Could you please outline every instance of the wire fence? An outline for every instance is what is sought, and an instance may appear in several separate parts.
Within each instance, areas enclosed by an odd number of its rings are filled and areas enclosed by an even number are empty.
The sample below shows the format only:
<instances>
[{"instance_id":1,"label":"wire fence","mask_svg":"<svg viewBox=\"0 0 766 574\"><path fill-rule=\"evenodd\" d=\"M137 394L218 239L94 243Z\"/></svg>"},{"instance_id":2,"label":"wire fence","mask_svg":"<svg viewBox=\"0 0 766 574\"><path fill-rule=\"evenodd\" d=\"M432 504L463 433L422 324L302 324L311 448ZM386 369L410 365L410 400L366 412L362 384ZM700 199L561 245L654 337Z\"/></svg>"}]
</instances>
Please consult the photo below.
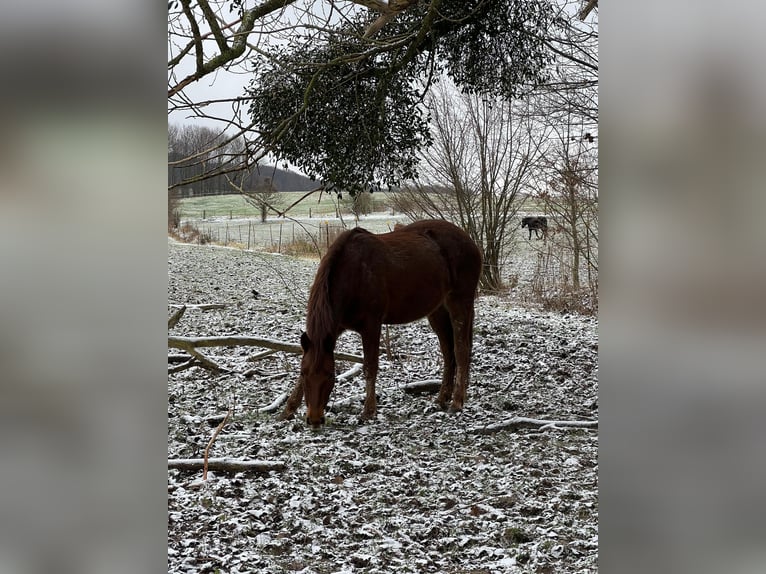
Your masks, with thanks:
<instances>
[{"instance_id":1,"label":"wire fence","mask_svg":"<svg viewBox=\"0 0 766 574\"><path fill-rule=\"evenodd\" d=\"M184 240L200 243L210 243L233 246L249 250L269 251L275 253L294 255L322 255L343 230L359 226L375 233L379 233L392 230L397 222L404 221L403 217L375 215L361 218L309 219L270 219L265 222L253 219L232 219L220 218L205 220L190 220L181 222L179 234L187 234Z\"/></svg>"}]
</instances>

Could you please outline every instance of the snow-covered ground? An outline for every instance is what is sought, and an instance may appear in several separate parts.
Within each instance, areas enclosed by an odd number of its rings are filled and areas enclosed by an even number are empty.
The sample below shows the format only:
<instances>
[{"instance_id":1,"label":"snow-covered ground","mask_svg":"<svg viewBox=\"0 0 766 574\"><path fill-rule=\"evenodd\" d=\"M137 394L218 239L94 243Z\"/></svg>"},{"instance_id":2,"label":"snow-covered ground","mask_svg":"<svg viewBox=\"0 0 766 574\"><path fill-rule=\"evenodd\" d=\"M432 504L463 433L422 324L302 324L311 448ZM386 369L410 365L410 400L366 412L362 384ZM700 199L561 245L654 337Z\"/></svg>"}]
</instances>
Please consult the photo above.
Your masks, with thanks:
<instances>
[{"instance_id":1,"label":"snow-covered ground","mask_svg":"<svg viewBox=\"0 0 766 574\"><path fill-rule=\"evenodd\" d=\"M213 474L202 484L199 472L168 471L168 572L382 572L494 573L499 572L581 573L597 571L598 541L598 436L595 430L574 429L520 430L480 434L473 431L513 416L558 420L596 420L598 416L598 320L576 315L562 316L522 307L516 298L481 296L477 301L472 377L465 410L458 414L443 413L435 407L432 396L412 396L401 391L404 383L440 377L438 342L425 320L384 330L378 388L378 417L372 423L358 424L361 402L344 400L363 395L362 375L335 385L326 427L318 433L307 428L300 418L287 422L257 411L294 385L300 357L280 352L256 361L250 359L263 349L243 347L202 350L230 373L216 375L197 367L168 376L168 457L201 457L216 426L205 419L233 408L233 416L213 444L210 455L284 462L286 469L265 474ZM305 303L318 261L209 246L170 244L168 248L169 304L227 303L225 309L206 311L191 307L170 334L206 336L230 334L259 336L297 344L305 318ZM360 338L349 332L340 339L337 350L361 355ZM517 260L514 265L529 267L529 261ZM339 373L353 365L338 363ZM519 267L521 282L527 273Z\"/></svg>"}]
</instances>

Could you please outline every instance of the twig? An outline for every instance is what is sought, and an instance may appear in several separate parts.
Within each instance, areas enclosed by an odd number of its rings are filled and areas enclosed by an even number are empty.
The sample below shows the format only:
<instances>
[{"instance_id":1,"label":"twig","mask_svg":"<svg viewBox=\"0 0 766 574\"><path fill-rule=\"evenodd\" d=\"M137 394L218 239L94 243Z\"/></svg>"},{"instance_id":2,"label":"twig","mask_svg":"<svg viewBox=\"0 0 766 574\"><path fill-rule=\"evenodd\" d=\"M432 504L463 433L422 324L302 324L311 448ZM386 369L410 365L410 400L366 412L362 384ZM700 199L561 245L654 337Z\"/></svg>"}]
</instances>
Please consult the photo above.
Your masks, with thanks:
<instances>
[{"instance_id":1,"label":"twig","mask_svg":"<svg viewBox=\"0 0 766 574\"><path fill-rule=\"evenodd\" d=\"M232 409L230 408L227 413L223 420L217 427L212 436L205 449L204 454L203 481L207 480L207 476L209 455L209 451L216 438L223 428L232 412Z\"/></svg>"},{"instance_id":2,"label":"twig","mask_svg":"<svg viewBox=\"0 0 766 574\"><path fill-rule=\"evenodd\" d=\"M505 388L504 387L504 392L505 392L509 391L514 384L516 380L518 375L514 375L511 380Z\"/></svg>"}]
</instances>

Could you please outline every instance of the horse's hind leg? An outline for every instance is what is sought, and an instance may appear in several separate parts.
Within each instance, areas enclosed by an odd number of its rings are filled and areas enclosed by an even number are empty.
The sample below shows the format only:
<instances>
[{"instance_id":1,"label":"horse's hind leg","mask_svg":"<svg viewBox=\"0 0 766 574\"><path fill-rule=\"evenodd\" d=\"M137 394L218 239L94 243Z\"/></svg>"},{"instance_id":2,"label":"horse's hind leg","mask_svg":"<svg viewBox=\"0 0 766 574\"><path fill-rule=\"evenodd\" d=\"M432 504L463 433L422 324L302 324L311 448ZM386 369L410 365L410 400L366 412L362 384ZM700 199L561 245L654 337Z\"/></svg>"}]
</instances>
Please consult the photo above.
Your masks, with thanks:
<instances>
[{"instance_id":1,"label":"horse's hind leg","mask_svg":"<svg viewBox=\"0 0 766 574\"><path fill-rule=\"evenodd\" d=\"M366 394L364 406L361 419L366 421L375 417L377 409L376 391L375 387L378 370L380 345L381 325L377 325L366 329L361 333L362 337L364 360L364 373L366 384Z\"/></svg>"},{"instance_id":2,"label":"horse's hind leg","mask_svg":"<svg viewBox=\"0 0 766 574\"><path fill-rule=\"evenodd\" d=\"M455 364L454 341L452 325L450 317L445 307L440 307L428 317L429 324L438 337L444 364L442 381L439 394L437 400L438 405L442 410L446 410L448 403L452 396L455 379Z\"/></svg>"},{"instance_id":3,"label":"horse's hind leg","mask_svg":"<svg viewBox=\"0 0 766 574\"><path fill-rule=\"evenodd\" d=\"M455 387L452 397L452 403L449 411L459 411L463 408L466 396L466 390L468 385L470 362L472 347L473 323L474 315L473 296L458 299L448 300L447 305L452 323L452 327L454 335L454 353L456 365Z\"/></svg>"}]
</instances>

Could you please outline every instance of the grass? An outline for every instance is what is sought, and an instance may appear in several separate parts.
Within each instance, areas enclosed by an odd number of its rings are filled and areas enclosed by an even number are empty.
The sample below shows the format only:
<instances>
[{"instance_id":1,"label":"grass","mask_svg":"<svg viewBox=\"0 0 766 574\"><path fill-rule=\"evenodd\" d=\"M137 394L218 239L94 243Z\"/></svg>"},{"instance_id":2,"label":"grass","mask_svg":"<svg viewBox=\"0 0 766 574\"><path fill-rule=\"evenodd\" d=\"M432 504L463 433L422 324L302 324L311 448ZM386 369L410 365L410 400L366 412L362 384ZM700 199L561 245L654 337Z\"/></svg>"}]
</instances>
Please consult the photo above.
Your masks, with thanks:
<instances>
[{"instance_id":1,"label":"grass","mask_svg":"<svg viewBox=\"0 0 766 574\"><path fill-rule=\"evenodd\" d=\"M185 198L180 200L181 219L186 220L202 219L213 217L260 218L259 209L249 204L240 194L225 195ZM290 209L287 215L298 218L315 217L335 217L338 201L334 194L326 193L321 194L317 193L308 197ZM286 208L305 195L305 192L280 192L277 199L274 203L274 207L281 210ZM388 194L384 192L373 193L373 213L388 210ZM522 211L529 212L540 212L540 206L535 198L527 198ZM350 213L347 200L340 200L341 211L346 215Z\"/></svg>"},{"instance_id":2,"label":"grass","mask_svg":"<svg viewBox=\"0 0 766 574\"><path fill-rule=\"evenodd\" d=\"M259 209L249 204L240 194L225 195L185 198L180 200L181 218L185 220L215 217L260 218ZM313 217L335 217L338 201L334 194L323 193L321 196L317 193L306 198L288 211L287 216L300 218ZM281 210L285 209L304 196L306 192L280 192L277 199L274 203L274 207ZM380 192L373 195L373 211L383 211L387 209L387 197L385 193ZM340 200L341 211L345 214L349 214L348 203L344 200ZM273 211L269 216L274 216Z\"/></svg>"}]
</instances>

